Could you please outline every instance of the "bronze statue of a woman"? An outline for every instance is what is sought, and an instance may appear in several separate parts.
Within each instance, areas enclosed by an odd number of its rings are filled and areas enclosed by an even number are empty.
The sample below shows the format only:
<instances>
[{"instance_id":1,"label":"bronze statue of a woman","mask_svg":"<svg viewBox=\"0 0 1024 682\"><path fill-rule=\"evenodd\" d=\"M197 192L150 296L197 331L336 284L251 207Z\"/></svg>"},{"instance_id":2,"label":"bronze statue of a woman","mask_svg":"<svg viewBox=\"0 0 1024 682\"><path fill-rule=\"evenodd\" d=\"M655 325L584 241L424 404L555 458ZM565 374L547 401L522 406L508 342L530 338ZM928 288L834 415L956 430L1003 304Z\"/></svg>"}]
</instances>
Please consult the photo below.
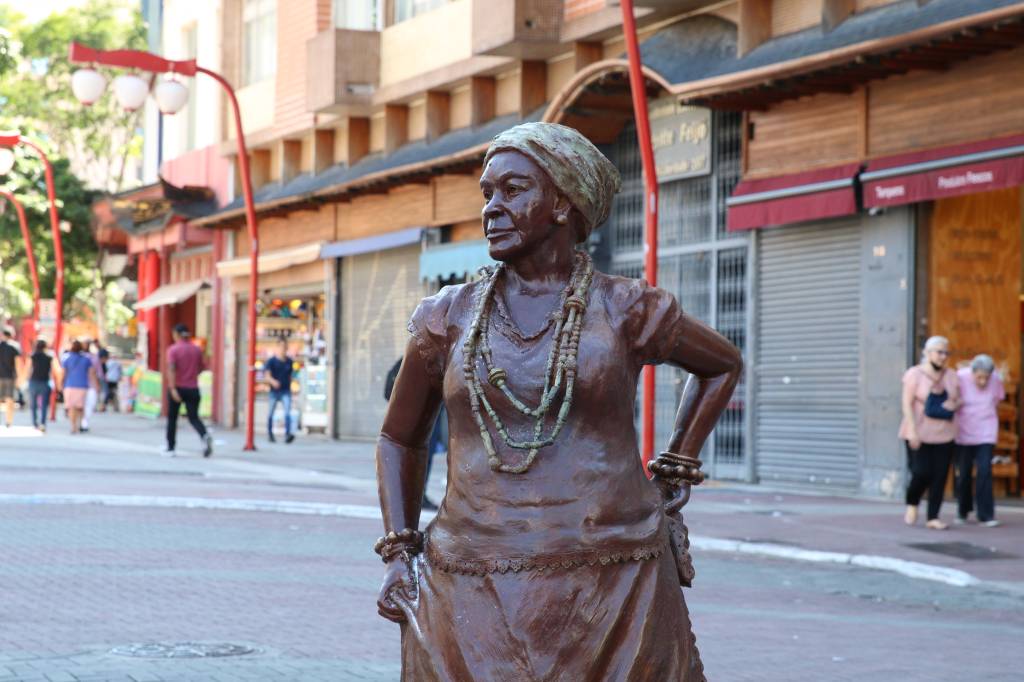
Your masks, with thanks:
<instances>
[{"instance_id":1,"label":"bronze statue of a woman","mask_svg":"<svg viewBox=\"0 0 1024 682\"><path fill-rule=\"evenodd\" d=\"M379 439L377 469L385 533L375 547L387 564L377 608L382 616L402 624L403 681L702 681L702 670L680 584L691 576L680 509L701 477L698 453L732 394L743 364L738 350L719 334L685 314L670 294L639 281L598 273L579 244L607 218L621 179L613 164L577 131L556 124L528 123L499 134L489 147L480 184L485 202L482 215L490 255L500 264L477 281L447 288L420 303L408 325L412 334ZM660 363L681 367L690 373L667 450L651 464L652 480L642 470L633 418L637 380L643 365ZM446 495L436 517L422 533L418 528L424 484L425 445L442 401L447 406L450 436Z\"/></svg>"}]
</instances>

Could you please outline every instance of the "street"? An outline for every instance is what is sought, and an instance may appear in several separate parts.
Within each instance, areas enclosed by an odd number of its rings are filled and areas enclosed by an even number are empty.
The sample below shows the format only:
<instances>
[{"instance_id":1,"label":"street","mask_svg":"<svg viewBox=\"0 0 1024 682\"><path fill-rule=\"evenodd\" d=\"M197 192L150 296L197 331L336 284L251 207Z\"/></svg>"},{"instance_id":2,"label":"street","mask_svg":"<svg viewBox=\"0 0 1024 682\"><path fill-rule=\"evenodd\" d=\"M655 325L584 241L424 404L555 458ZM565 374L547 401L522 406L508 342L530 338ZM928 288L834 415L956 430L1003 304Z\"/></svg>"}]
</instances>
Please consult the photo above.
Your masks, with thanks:
<instances>
[{"instance_id":1,"label":"street","mask_svg":"<svg viewBox=\"0 0 1024 682\"><path fill-rule=\"evenodd\" d=\"M4 549L0 611L0 680L36 681L255 680L397 680L400 673L398 628L377 616L374 603L382 566L369 549L377 534L371 443L336 443L310 439L244 456L233 434L218 437L220 453L205 461L195 451L173 459L159 458L159 424L134 417L97 415L93 433L72 438L59 423L44 438L30 433L19 413L19 426L0 433L0 544ZM1012 680L1024 628L1024 592L999 588L994 581L967 588L854 566L783 560L755 555L700 550L695 540L696 587L686 593L709 680L807 681L834 680ZM690 505L694 536L729 528L715 518L742 514L701 514L702 503L711 510L723 504L728 488L698 491ZM1008 511L1004 528L984 531L1020 534L1024 517ZM758 523L777 523L782 514L747 514ZM1020 580L1021 559L1000 560ZM431 495L441 495L439 476L431 482ZM757 502L769 494L741 493Z\"/></svg>"}]
</instances>

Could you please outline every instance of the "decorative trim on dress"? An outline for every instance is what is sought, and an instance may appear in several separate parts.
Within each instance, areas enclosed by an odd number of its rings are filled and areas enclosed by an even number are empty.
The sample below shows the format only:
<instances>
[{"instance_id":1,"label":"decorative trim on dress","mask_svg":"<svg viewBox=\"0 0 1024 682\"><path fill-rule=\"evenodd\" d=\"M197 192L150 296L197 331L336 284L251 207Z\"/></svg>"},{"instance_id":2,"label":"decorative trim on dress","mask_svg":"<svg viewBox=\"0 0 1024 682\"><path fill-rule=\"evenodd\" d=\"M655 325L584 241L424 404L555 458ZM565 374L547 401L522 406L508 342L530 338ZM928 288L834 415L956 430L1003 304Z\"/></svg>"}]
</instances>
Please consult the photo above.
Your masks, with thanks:
<instances>
[{"instance_id":1,"label":"decorative trim on dress","mask_svg":"<svg viewBox=\"0 0 1024 682\"><path fill-rule=\"evenodd\" d=\"M508 558L480 559L465 559L441 552L430 543L428 537L424 554L429 564L445 572L469 575L485 575L491 573L499 573L569 569L586 566L607 565L632 561L640 561L660 557L667 549L665 537L655 543L621 551L591 550L555 555Z\"/></svg>"}]
</instances>

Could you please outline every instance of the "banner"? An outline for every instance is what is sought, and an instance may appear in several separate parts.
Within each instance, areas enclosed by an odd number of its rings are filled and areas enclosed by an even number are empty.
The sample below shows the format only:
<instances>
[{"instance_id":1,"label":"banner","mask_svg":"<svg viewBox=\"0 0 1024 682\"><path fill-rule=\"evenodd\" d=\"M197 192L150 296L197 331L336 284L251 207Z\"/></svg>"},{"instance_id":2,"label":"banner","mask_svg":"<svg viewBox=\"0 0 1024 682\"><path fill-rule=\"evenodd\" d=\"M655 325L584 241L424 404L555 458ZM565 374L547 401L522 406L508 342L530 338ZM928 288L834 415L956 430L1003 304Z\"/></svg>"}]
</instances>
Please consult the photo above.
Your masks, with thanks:
<instances>
[{"instance_id":1,"label":"banner","mask_svg":"<svg viewBox=\"0 0 1024 682\"><path fill-rule=\"evenodd\" d=\"M161 373L153 370L145 370L138 380L134 413L139 415L152 418L158 418L161 414L163 386Z\"/></svg>"}]
</instances>

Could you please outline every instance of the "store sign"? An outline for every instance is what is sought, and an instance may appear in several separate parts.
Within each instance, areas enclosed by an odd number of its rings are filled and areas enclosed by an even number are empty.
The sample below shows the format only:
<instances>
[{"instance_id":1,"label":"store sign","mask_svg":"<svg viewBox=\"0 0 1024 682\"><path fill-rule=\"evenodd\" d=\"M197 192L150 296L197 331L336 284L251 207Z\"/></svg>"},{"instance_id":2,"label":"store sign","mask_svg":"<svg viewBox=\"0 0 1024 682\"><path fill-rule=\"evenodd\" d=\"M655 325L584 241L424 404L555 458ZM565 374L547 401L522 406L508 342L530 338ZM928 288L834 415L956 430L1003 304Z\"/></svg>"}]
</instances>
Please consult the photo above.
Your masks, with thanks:
<instances>
[{"instance_id":1,"label":"store sign","mask_svg":"<svg viewBox=\"0 0 1024 682\"><path fill-rule=\"evenodd\" d=\"M710 109L679 104L675 98L670 97L652 101L649 114L658 183L711 174L711 113Z\"/></svg>"},{"instance_id":2,"label":"store sign","mask_svg":"<svg viewBox=\"0 0 1024 682\"><path fill-rule=\"evenodd\" d=\"M37 337L45 339L51 342L55 338L56 332L57 303L55 299L40 299L39 304L39 315L37 331Z\"/></svg>"}]
</instances>

